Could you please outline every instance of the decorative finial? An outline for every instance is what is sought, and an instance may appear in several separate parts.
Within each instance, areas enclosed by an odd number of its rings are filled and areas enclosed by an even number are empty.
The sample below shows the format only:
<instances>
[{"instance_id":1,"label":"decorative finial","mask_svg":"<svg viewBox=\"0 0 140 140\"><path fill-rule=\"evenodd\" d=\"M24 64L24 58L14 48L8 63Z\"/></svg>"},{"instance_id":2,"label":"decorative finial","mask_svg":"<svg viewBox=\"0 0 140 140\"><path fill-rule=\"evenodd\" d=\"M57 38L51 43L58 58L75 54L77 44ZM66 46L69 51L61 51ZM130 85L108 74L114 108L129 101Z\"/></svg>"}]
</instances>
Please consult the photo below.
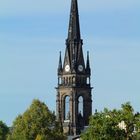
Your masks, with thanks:
<instances>
[{"instance_id":1,"label":"decorative finial","mask_svg":"<svg viewBox=\"0 0 140 140\"><path fill-rule=\"evenodd\" d=\"M58 72L59 73L61 73L62 69L62 60L61 55L61 51L59 52L60 54L59 59Z\"/></svg>"}]
</instances>

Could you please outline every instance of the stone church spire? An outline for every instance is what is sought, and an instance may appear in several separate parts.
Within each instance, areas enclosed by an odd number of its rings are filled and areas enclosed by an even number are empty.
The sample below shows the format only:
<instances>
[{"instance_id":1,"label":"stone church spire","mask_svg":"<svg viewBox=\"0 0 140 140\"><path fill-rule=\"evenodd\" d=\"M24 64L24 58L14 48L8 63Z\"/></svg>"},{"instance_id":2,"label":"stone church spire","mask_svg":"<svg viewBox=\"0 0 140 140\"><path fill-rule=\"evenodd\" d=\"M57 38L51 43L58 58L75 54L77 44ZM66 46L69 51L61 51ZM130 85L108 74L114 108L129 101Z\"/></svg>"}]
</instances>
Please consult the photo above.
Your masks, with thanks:
<instances>
[{"instance_id":1,"label":"stone church spire","mask_svg":"<svg viewBox=\"0 0 140 140\"><path fill-rule=\"evenodd\" d=\"M68 35L68 39L69 41L76 40L80 40L80 36L81 38L80 33L80 29L79 18L78 9L78 5L77 0L72 0L71 4L70 19L69 24Z\"/></svg>"},{"instance_id":2,"label":"stone church spire","mask_svg":"<svg viewBox=\"0 0 140 140\"><path fill-rule=\"evenodd\" d=\"M70 17L68 31L68 36L66 40L66 47L64 59L63 64L62 63L61 57L61 53L60 53L58 69L58 85L56 88L57 92L56 99L56 106L57 118L60 122L63 128L63 132L68 135L79 135L83 130L85 126L88 126L89 122L89 116L91 116L92 112L92 88L90 82L90 78L91 74L90 73L90 69L89 54L87 54L87 58L86 67L83 52L83 40L81 39L80 28L79 18L78 11L78 4L77 0L71 0L71 4Z\"/></svg>"},{"instance_id":3,"label":"stone church spire","mask_svg":"<svg viewBox=\"0 0 140 140\"><path fill-rule=\"evenodd\" d=\"M70 67L70 72L75 73L73 72L78 73L78 66L80 66L82 70L83 73L85 70L85 64L84 59L82 46L83 44L83 40L81 39L80 30L80 26L78 10L78 4L77 0L72 0L71 3L70 17L69 24L68 33L68 37L66 41L66 49L64 63L64 68L67 65L71 66Z\"/></svg>"}]
</instances>

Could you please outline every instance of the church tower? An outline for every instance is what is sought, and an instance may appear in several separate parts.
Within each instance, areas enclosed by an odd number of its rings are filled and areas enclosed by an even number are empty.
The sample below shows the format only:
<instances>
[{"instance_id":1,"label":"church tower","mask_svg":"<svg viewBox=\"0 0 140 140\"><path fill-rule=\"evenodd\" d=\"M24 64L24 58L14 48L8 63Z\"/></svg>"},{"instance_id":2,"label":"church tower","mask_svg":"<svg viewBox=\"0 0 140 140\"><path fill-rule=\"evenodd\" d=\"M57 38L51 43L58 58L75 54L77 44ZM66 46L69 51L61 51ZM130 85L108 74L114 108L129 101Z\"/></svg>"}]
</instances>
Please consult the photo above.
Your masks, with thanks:
<instances>
[{"instance_id":1,"label":"church tower","mask_svg":"<svg viewBox=\"0 0 140 140\"><path fill-rule=\"evenodd\" d=\"M60 54L58 69L58 79L57 94L56 107L57 115L57 119L61 122L63 129L64 133L66 133L69 135L79 135L86 125L87 127L89 122L89 117L92 113L92 97L91 92L92 88L90 82L91 71L90 66L89 53L87 53L87 57L86 64L85 63L82 46L83 44L83 40L81 39L80 28L78 9L78 5L77 0L72 0L71 4L70 17L68 32L68 36L66 40L66 47L64 61L62 64L61 51Z\"/></svg>"}]
</instances>

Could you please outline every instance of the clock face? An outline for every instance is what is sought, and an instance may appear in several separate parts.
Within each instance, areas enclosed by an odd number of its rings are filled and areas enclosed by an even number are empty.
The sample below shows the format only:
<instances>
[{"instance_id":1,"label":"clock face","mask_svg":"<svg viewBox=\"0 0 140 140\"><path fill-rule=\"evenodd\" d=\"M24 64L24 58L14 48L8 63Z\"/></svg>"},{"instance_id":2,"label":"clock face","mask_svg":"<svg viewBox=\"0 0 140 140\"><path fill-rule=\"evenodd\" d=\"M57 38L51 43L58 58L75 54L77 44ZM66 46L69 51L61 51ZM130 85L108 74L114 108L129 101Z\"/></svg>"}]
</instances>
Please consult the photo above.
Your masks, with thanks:
<instances>
[{"instance_id":1,"label":"clock face","mask_svg":"<svg viewBox=\"0 0 140 140\"><path fill-rule=\"evenodd\" d=\"M84 66L80 65L79 64L78 69L81 73L83 71L83 67Z\"/></svg>"},{"instance_id":2,"label":"clock face","mask_svg":"<svg viewBox=\"0 0 140 140\"><path fill-rule=\"evenodd\" d=\"M69 72L70 68L70 66L68 65L65 66L65 71L68 72Z\"/></svg>"}]
</instances>

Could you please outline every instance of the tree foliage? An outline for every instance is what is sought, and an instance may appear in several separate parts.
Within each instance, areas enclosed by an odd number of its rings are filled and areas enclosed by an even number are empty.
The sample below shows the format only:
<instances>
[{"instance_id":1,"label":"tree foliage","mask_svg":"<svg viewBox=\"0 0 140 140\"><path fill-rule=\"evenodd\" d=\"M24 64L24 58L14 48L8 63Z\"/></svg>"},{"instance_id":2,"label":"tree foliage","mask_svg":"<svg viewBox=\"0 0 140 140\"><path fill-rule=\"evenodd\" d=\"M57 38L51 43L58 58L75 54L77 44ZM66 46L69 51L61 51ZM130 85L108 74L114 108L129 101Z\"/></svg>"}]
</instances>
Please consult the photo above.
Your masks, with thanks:
<instances>
[{"instance_id":1,"label":"tree foliage","mask_svg":"<svg viewBox=\"0 0 140 140\"><path fill-rule=\"evenodd\" d=\"M51 112L46 105L38 100L34 100L31 105L25 112L23 115L19 115L15 120L13 124L13 130L10 136L9 140L64 140L65 138L62 132L61 133L61 128L58 122L56 122L54 113Z\"/></svg>"},{"instance_id":2,"label":"tree foliage","mask_svg":"<svg viewBox=\"0 0 140 140\"><path fill-rule=\"evenodd\" d=\"M6 140L7 135L9 131L9 129L7 125L1 121L0 122L0 140Z\"/></svg>"},{"instance_id":3,"label":"tree foliage","mask_svg":"<svg viewBox=\"0 0 140 140\"><path fill-rule=\"evenodd\" d=\"M104 109L104 111L95 113L94 115L90 117L90 121L89 128L81 135L83 140L136 140L139 138L140 138L139 132L140 128L140 115L134 113L134 109L132 107L129 102L127 103L122 105L121 109L119 110L115 110L117 109L112 110Z\"/></svg>"}]
</instances>

